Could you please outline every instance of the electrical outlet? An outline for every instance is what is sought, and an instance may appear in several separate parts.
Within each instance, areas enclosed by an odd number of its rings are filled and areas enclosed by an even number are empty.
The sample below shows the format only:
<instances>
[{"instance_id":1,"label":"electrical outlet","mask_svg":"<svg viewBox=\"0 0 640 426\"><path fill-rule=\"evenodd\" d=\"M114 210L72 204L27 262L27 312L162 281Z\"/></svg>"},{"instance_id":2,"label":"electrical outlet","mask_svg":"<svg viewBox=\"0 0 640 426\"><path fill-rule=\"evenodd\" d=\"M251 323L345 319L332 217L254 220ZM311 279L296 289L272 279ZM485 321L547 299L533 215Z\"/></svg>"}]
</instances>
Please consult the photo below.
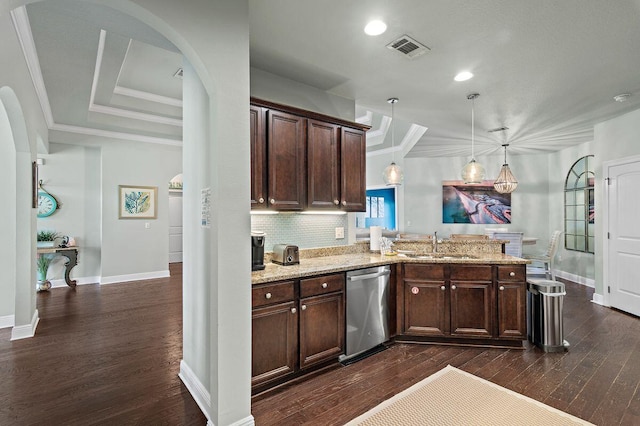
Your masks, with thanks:
<instances>
[{"instance_id":1,"label":"electrical outlet","mask_svg":"<svg viewBox=\"0 0 640 426\"><path fill-rule=\"evenodd\" d=\"M335 230L335 238L338 239L344 239L345 235L344 234L344 227L336 227Z\"/></svg>"},{"instance_id":2,"label":"electrical outlet","mask_svg":"<svg viewBox=\"0 0 640 426\"><path fill-rule=\"evenodd\" d=\"M145 224L145 229L150 229L150 224L151 223L147 222Z\"/></svg>"}]
</instances>

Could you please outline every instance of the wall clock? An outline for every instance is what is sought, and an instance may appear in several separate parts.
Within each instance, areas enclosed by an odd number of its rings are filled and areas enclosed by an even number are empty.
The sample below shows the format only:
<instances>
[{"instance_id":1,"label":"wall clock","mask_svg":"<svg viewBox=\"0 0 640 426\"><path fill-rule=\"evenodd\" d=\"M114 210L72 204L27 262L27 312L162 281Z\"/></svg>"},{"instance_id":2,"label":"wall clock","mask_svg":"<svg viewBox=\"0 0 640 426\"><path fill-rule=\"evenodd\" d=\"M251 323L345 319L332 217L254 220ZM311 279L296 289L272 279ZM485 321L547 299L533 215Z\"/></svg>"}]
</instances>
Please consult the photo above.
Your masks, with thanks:
<instances>
[{"instance_id":1,"label":"wall clock","mask_svg":"<svg viewBox=\"0 0 640 426\"><path fill-rule=\"evenodd\" d=\"M37 217L42 219L51 215L55 212L58 207L58 204L56 199L42 188L42 180L39 180L39 187L38 196Z\"/></svg>"}]
</instances>

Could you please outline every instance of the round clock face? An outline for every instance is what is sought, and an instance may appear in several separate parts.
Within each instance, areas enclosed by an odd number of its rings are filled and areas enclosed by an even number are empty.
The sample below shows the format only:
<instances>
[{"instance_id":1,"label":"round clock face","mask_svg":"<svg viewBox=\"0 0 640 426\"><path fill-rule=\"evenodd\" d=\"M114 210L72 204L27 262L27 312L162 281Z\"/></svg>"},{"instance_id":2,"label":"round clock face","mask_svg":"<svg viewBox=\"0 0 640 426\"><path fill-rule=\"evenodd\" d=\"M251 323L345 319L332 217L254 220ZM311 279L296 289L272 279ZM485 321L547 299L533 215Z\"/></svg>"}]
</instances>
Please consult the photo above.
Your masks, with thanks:
<instances>
[{"instance_id":1,"label":"round clock face","mask_svg":"<svg viewBox=\"0 0 640 426\"><path fill-rule=\"evenodd\" d=\"M38 195L38 202L37 217L41 218L51 216L49 215L53 214L57 207L57 202L54 197L47 193L40 192Z\"/></svg>"}]
</instances>

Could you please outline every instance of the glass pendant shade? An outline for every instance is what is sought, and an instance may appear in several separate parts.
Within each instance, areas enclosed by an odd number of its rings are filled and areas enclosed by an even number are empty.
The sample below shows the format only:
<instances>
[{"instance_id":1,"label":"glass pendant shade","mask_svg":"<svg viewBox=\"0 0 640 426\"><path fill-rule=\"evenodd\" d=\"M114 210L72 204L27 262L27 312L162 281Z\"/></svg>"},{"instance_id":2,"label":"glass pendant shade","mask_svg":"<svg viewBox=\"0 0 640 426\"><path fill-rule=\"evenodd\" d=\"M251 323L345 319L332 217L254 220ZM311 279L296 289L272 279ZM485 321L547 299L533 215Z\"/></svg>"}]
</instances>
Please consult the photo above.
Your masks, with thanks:
<instances>
[{"instance_id":1,"label":"glass pendant shade","mask_svg":"<svg viewBox=\"0 0 640 426\"><path fill-rule=\"evenodd\" d=\"M517 188L518 182L508 166L506 159L506 150L508 143L503 145L505 151L504 155L505 155L504 163L501 168L498 178L494 181L494 187L498 193L511 193Z\"/></svg>"},{"instance_id":2,"label":"glass pendant shade","mask_svg":"<svg viewBox=\"0 0 640 426\"><path fill-rule=\"evenodd\" d=\"M465 166L462 170L461 175L462 179L465 184L481 184L485 175L485 169L481 164L477 163L474 157L474 144L475 134L474 136L475 114L474 112L475 100L480 94L475 93L467 96L467 99L472 101L472 111L471 118L472 124L471 147L471 161L465 165Z\"/></svg>"},{"instance_id":3,"label":"glass pendant shade","mask_svg":"<svg viewBox=\"0 0 640 426\"><path fill-rule=\"evenodd\" d=\"M383 173L383 177L384 181L387 186L400 185L402 184L404 176L401 168L393 161L389 166L386 167Z\"/></svg>"},{"instance_id":4,"label":"glass pendant shade","mask_svg":"<svg viewBox=\"0 0 640 426\"><path fill-rule=\"evenodd\" d=\"M389 166L387 166L383 172L383 180L387 186L398 186L402 184L403 180L403 173L401 168L395 162L395 128L394 109L394 105L398 102L398 98L390 98L386 101L391 104L392 108L392 117L391 121L392 131L392 161Z\"/></svg>"},{"instance_id":5,"label":"glass pendant shade","mask_svg":"<svg viewBox=\"0 0 640 426\"><path fill-rule=\"evenodd\" d=\"M462 170L462 178L465 184L479 184L483 181L485 174L485 170L483 166L475 161L473 158Z\"/></svg>"}]
</instances>

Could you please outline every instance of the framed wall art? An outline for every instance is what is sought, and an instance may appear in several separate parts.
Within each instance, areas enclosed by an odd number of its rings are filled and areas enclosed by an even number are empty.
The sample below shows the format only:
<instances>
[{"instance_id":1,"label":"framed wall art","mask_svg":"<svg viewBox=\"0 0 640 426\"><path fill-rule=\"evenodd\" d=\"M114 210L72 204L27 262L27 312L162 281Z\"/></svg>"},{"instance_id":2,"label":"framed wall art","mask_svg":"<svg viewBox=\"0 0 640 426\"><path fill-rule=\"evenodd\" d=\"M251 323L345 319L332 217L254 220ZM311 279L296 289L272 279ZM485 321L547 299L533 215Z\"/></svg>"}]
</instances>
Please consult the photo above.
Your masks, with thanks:
<instances>
[{"instance_id":1,"label":"framed wall art","mask_svg":"<svg viewBox=\"0 0 640 426\"><path fill-rule=\"evenodd\" d=\"M119 185L118 189L119 203L119 219L156 219L157 215L157 187L151 186L139 186Z\"/></svg>"},{"instance_id":2,"label":"framed wall art","mask_svg":"<svg viewBox=\"0 0 640 426\"><path fill-rule=\"evenodd\" d=\"M484 181L480 184L466 184L462 181L443 181L443 223L495 224L511 224L511 193L503 194L497 192L493 186L493 181Z\"/></svg>"}]
</instances>

